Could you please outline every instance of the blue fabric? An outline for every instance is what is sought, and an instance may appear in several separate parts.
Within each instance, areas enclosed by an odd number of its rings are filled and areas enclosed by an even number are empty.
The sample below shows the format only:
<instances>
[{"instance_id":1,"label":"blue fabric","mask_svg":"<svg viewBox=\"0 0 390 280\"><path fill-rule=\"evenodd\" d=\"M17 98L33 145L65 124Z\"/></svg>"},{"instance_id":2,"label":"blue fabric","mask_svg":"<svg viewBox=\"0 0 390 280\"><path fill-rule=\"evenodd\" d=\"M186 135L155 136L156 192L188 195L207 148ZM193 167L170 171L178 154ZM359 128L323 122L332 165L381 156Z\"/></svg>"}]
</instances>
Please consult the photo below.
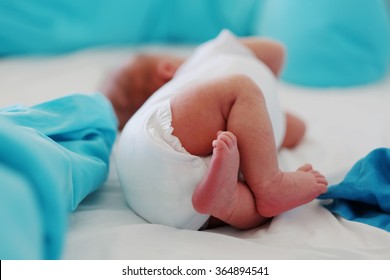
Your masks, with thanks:
<instances>
[{"instance_id":1,"label":"blue fabric","mask_svg":"<svg viewBox=\"0 0 390 280\"><path fill-rule=\"evenodd\" d=\"M360 85L377 81L388 73L390 62L390 13L385 0L274 0L270 1L258 0L147 0L139 1L117 0L32 0L26 1L0 0L0 56L62 53L93 46L154 43L201 43L214 37L224 28L229 29L238 36L255 35L262 35L282 41L287 47L288 54L285 68L282 74L282 79L288 82L309 86L324 87Z\"/></svg>"},{"instance_id":2,"label":"blue fabric","mask_svg":"<svg viewBox=\"0 0 390 280\"><path fill-rule=\"evenodd\" d=\"M309 86L322 87L347 86L365 84L377 81L382 78L388 73L390 62L390 18L389 11L384 0L274 0L265 2L261 23L258 27L257 33L282 41L287 46L287 58L285 68L282 74L282 79L288 82Z\"/></svg>"},{"instance_id":3,"label":"blue fabric","mask_svg":"<svg viewBox=\"0 0 390 280\"><path fill-rule=\"evenodd\" d=\"M333 199L333 203L324 206L331 211L349 220L365 223L385 230L390 231L390 149L386 148L380 148L370 152L367 156L356 163L348 173L342 182L329 188L327 192L319 197L321 199Z\"/></svg>"},{"instance_id":4,"label":"blue fabric","mask_svg":"<svg viewBox=\"0 0 390 280\"><path fill-rule=\"evenodd\" d=\"M228 28L238 35L247 35L252 32L253 25L256 22L262 1L254 0L241 1L237 0L144 0L140 1L118 0L30 0L26 1L0 0L0 55L9 55L55 53L70 51L85 47L100 45L133 44L152 42L198 43L215 37L221 29Z\"/></svg>"},{"instance_id":5,"label":"blue fabric","mask_svg":"<svg viewBox=\"0 0 390 280\"><path fill-rule=\"evenodd\" d=\"M102 95L87 96L83 95L73 95L44 103L30 108L21 106L8 107L0 110L0 223L0 259L60 259L67 226L67 214L75 209L85 196L102 185L108 174L109 157L116 134L117 121L110 104Z\"/></svg>"}]
</instances>

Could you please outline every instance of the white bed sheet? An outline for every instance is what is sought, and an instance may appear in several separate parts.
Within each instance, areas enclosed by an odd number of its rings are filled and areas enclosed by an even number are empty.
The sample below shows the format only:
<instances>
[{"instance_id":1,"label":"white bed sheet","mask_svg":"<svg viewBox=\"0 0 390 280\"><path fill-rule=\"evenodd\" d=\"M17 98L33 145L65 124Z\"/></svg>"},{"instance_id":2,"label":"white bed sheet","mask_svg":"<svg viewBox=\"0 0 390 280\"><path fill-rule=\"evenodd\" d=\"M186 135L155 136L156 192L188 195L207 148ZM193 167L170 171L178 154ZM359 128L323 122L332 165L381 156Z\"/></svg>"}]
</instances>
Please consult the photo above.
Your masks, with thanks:
<instances>
[{"instance_id":1,"label":"white bed sheet","mask_svg":"<svg viewBox=\"0 0 390 280\"><path fill-rule=\"evenodd\" d=\"M102 188L87 197L70 217L69 229L63 259L390 259L390 233L371 226L337 217L321 206L318 200L287 212L258 228L245 231L236 230L228 226L206 231L180 230L165 226L149 224L132 212L125 203L112 161L109 178ZM279 157L282 169L293 170L304 163L309 162L324 173L331 184L339 182L356 161L376 147L390 147L390 74L385 80L372 85L340 89L319 89L280 84L280 96L284 108L299 115L307 122L308 132L303 143L297 149L281 151ZM0 60L0 107L17 103L30 105L75 92L91 93L98 90L107 75L114 67L130 57L137 49L89 50L61 56L25 58L4 58ZM155 51L187 53L189 49L158 47L148 48Z\"/></svg>"}]
</instances>

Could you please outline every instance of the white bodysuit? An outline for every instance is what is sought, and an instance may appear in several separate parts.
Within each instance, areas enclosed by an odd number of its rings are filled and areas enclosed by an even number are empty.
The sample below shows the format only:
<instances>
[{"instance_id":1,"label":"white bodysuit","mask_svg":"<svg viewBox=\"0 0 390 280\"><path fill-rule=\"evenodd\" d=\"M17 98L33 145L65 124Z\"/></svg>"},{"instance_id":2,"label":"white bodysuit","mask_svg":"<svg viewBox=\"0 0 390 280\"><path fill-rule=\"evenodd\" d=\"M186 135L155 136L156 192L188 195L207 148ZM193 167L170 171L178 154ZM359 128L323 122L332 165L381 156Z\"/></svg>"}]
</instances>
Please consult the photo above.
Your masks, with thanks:
<instances>
[{"instance_id":1,"label":"white bodysuit","mask_svg":"<svg viewBox=\"0 0 390 280\"><path fill-rule=\"evenodd\" d=\"M123 130L117 147L116 162L119 178L127 203L140 216L150 222L181 228L197 230L208 220L209 216L197 213L192 206L192 194L194 189L204 176L208 166L209 159L191 155L182 147L178 138L172 135L170 103L170 97L181 92L188 85L231 74L243 74L249 76L259 87L264 95L274 132L277 148L281 145L285 131L285 118L278 101L276 91L276 80L269 68L256 58L252 52L238 41L234 35L225 30L216 38L198 47L193 54L178 70L172 80L158 90L149 99L128 122Z\"/></svg>"}]
</instances>

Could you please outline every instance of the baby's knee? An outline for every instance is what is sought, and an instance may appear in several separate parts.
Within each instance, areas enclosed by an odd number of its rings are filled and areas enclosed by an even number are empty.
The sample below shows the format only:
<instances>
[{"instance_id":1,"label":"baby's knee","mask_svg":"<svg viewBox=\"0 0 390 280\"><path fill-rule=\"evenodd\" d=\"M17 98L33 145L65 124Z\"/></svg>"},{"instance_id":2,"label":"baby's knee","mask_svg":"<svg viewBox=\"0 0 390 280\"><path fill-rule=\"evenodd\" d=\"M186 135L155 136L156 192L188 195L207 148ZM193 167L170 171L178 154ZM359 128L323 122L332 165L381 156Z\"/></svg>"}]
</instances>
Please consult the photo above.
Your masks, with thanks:
<instances>
[{"instance_id":1,"label":"baby's knee","mask_svg":"<svg viewBox=\"0 0 390 280\"><path fill-rule=\"evenodd\" d=\"M234 74L230 76L229 75L228 79L237 85L241 85L240 86L245 88L252 87L257 87L256 83L254 82L252 78L247 75L243 74Z\"/></svg>"},{"instance_id":2,"label":"baby's knee","mask_svg":"<svg viewBox=\"0 0 390 280\"><path fill-rule=\"evenodd\" d=\"M230 76L237 89L238 96L253 99L259 100L259 98L261 102L265 102L265 98L260 88L254 81L252 78L246 75L241 74L237 74L237 75Z\"/></svg>"},{"instance_id":3,"label":"baby's knee","mask_svg":"<svg viewBox=\"0 0 390 280\"><path fill-rule=\"evenodd\" d=\"M226 77L226 79L230 81L236 88L243 90L250 91L250 92L255 91L261 92L259 87L251 77L247 75L243 74L233 74L231 75Z\"/></svg>"}]
</instances>

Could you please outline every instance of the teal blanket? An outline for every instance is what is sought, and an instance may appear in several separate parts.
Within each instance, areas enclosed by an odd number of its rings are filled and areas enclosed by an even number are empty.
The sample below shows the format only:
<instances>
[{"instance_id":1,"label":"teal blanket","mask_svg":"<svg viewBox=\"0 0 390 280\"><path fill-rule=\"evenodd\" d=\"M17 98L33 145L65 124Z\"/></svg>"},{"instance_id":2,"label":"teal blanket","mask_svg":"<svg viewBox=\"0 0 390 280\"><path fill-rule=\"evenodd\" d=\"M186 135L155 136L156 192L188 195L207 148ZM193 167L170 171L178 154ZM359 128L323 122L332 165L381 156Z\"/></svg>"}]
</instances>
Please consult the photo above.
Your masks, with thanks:
<instances>
[{"instance_id":1,"label":"teal blanket","mask_svg":"<svg viewBox=\"0 0 390 280\"><path fill-rule=\"evenodd\" d=\"M324 206L334 213L339 215L349 220L365 223L385 230L390 232L390 149L384 148L379 148L371 152L365 157L357 162L347 174L343 181L338 184L330 186L328 192L318 197L321 199L333 199L332 203Z\"/></svg>"},{"instance_id":2,"label":"teal blanket","mask_svg":"<svg viewBox=\"0 0 390 280\"><path fill-rule=\"evenodd\" d=\"M60 259L66 231L68 213L74 210L83 199L87 195L101 186L107 177L110 153L116 136L117 121L110 104L103 96L98 94L93 96L73 95L51 101L32 107L16 106L0 109L0 259Z\"/></svg>"}]
</instances>

